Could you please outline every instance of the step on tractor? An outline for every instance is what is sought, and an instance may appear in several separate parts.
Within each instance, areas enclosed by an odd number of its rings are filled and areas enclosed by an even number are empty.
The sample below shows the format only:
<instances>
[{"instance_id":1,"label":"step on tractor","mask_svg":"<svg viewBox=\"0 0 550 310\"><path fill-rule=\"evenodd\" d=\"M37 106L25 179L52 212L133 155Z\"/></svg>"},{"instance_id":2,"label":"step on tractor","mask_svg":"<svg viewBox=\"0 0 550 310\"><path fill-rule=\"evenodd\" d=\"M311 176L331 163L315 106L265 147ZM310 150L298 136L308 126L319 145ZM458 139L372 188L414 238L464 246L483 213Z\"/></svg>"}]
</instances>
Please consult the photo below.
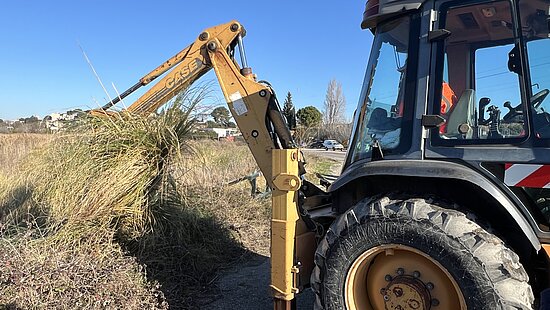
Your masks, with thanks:
<instances>
[{"instance_id":1,"label":"step on tractor","mask_svg":"<svg viewBox=\"0 0 550 310\"><path fill-rule=\"evenodd\" d=\"M366 5L361 26L374 36L362 90L354 116L352 133L341 175L324 190L304 178L304 156L298 149L281 113L274 91L268 83L259 81L248 65L242 41L246 31L236 20L201 32L196 41L141 79L138 83L94 113L103 113L122 98L162 75L162 79L126 110L137 113L152 113L210 69L214 70L230 110L272 192L271 261L271 286L275 309L295 309L295 296L309 286L315 292L315 309L549 309L547 290L550 286L550 98L550 69L549 0L448 1L444 0L369 0Z\"/></svg>"}]
</instances>

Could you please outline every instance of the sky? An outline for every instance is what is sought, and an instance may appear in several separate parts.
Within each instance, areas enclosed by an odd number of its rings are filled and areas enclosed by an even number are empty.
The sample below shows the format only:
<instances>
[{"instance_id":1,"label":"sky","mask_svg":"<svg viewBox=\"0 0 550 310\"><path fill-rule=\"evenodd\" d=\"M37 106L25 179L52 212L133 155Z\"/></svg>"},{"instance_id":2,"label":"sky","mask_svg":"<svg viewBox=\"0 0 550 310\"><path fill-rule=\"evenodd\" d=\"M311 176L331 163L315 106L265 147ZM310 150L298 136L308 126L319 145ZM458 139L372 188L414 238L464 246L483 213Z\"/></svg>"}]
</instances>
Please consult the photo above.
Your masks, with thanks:
<instances>
[{"instance_id":1,"label":"sky","mask_svg":"<svg viewBox=\"0 0 550 310\"><path fill-rule=\"evenodd\" d=\"M298 109L312 104L321 110L329 81L334 78L341 83L347 103L346 116L350 119L357 104L372 41L371 31L361 30L360 26L365 0L331 1L292 0L269 1L236 0L232 1L178 1L160 0L154 1L60 0L38 1L4 1L0 15L0 119L16 119L33 115L43 117L48 114L79 108L95 108L107 102L107 97L85 59L79 45L83 48L112 97L116 96L112 83L120 93L133 85L144 75L193 42L203 29L236 19L248 30L244 43L249 64L260 79L269 81L273 86L282 104L287 92L291 92L294 104ZM226 104L220 94L214 105ZM203 80L215 80L215 74L208 74ZM124 100L127 104L137 99L137 95ZM213 82L213 89L218 90L219 86Z\"/></svg>"}]
</instances>

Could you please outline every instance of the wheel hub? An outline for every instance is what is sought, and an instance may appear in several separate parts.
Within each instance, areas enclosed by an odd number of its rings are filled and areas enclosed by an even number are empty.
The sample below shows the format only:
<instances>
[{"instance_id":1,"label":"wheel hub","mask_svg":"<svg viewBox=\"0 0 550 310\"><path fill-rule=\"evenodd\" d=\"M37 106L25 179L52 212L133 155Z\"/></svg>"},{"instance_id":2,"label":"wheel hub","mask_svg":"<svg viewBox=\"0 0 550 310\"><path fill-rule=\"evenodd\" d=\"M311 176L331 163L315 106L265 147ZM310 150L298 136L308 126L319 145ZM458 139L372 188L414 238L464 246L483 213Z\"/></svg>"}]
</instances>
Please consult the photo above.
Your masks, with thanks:
<instances>
[{"instance_id":1,"label":"wheel hub","mask_svg":"<svg viewBox=\"0 0 550 310\"><path fill-rule=\"evenodd\" d=\"M409 310L466 309L464 298L457 284L444 267L423 252L408 246L393 244L389 244L376 247L364 252L351 265L346 279L345 294L346 308L352 310L368 309Z\"/></svg>"},{"instance_id":2,"label":"wheel hub","mask_svg":"<svg viewBox=\"0 0 550 310\"><path fill-rule=\"evenodd\" d=\"M384 298L385 309L398 310L404 310L408 309L417 310L425 310L430 309L431 303L431 296L428 287L419 279L413 276L403 275L399 275L390 281L386 287L381 288L380 292Z\"/></svg>"}]
</instances>

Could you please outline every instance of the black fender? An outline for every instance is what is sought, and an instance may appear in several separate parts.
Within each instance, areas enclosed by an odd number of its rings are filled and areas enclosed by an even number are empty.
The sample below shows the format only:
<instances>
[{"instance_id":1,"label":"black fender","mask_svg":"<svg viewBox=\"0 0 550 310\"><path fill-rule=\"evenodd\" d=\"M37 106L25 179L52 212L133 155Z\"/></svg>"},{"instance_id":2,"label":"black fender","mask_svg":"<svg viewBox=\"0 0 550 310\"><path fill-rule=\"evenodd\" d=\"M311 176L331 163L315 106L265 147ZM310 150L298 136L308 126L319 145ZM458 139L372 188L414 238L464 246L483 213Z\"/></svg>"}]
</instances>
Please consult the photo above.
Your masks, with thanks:
<instances>
[{"instance_id":1,"label":"black fender","mask_svg":"<svg viewBox=\"0 0 550 310\"><path fill-rule=\"evenodd\" d=\"M328 189L329 193L335 193L347 185L356 180L367 177L380 176L389 176L440 179L452 179L470 183L494 198L515 222L537 252L541 249L541 245L532 225L536 225L531 217L531 223L526 217L530 214L526 207L520 202L514 202L511 197L504 192L501 188L486 176L466 165L454 162L429 160L379 160L381 161L359 162L347 167L340 177L334 181Z\"/></svg>"}]
</instances>

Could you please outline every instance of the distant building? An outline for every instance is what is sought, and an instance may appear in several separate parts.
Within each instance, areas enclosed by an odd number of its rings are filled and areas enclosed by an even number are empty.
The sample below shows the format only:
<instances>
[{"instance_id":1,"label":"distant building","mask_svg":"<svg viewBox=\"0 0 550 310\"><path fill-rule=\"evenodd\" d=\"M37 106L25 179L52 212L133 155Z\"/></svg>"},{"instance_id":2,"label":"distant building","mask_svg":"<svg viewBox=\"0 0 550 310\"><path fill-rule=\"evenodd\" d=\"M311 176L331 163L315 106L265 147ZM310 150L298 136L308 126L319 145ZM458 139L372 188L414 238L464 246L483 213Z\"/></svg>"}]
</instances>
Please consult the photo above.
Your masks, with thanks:
<instances>
[{"instance_id":1,"label":"distant building","mask_svg":"<svg viewBox=\"0 0 550 310\"><path fill-rule=\"evenodd\" d=\"M65 123L75 120L78 114L72 111L67 112L69 113L52 113L46 116L43 120L47 129L56 132L54 131L58 131L63 127Z\"/></svg>"},{"instance_id":2,"label":"distant building","mask_svg":"<svg viewBox=\"0 0 550 310\"><path fill-rule=\"evenodd\" d=\"M204 130L208 131L212 131L216 133L217 135L217 139L219 140L223 138L231 138L240 135L240 133L238 129L236 128L205 128Z\"/></svg>"}]
</instances>

